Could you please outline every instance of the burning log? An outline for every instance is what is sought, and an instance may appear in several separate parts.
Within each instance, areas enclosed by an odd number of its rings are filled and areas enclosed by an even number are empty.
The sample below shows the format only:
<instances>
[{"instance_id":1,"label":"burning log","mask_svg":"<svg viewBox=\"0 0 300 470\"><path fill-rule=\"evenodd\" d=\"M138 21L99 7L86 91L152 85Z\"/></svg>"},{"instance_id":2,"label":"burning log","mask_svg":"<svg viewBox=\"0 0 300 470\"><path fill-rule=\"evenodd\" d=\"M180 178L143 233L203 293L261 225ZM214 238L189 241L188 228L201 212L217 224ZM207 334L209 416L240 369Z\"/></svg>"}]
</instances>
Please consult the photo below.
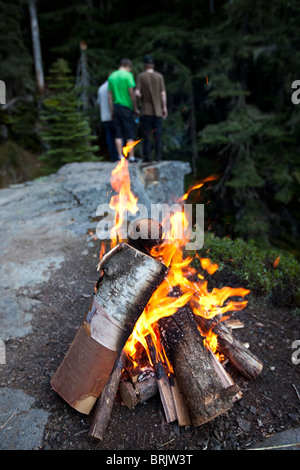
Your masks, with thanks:
<instances>
[{"instance_id":1,"label":"burning log","mask_svg":"<svg viewBox=\"0 0 300 470\"><path fill-rule=\"evenodd\" d=\"M155 395L158 390L165 415L166 421L169 423L177 420L180 426L186 426L191 424L190 417L176 378L174 374L168 375L166 371L168 367L163 360L157 350L157 340L155 345L149 333L145 338L147 345L147 349L152 365L151 377L148 373L147 379L140 382L135 383L134 378L130 381L122 381L120 385L120 393L125 405L130 408L143 401ZM130 376L130 368L129 373Z\"/></svg>"},{"instance_id":2,"label":"burning log","mask_svg":"<svg viewBox=\"0 0 300 470\"><path fill-rule=\"evenodd\" d=\"M175 421L177 419L177 415L173 396L169 379L167 375L163 364L157 357L157 353L156 348L152 340L151 335L149 335L145 338L147 343L150 357L155 369L158 389L164 410L165 416L168 423Z\"/></svg>"},{"instance_id":3,"label":"burning log","mask_svg":"<svg viewBox=\"0 0 300 470\"><path fill-rule=\"evenodd\" d=\"M211 330L218 336L218 347L220 352L248 379L254 379L261 373L263 366L262 362L242 343L236 339L223 322L216 322L212 319L207 319L199 315L195 315L195 319L203 334L207 334ZM137 227L140 229L141 237L138 242L137 249L142 249L147 250L153 247L153 241L156 245L160 245L163 241L161 227L154 219L143 219L138 222ZM154 240L150 240L146 237L150 237L151 232L159 235Z\"/></svg>"},{"instance_id":4,"label":"burning log","mask_svg":"<svg viewBox=\"0 0 300 470\"><path fill-rule=\"evenodd\" d=\"M207 317L245 306L247 302L230 302L224 305L229 296L249 294L247 289L214 289L212 293L207 291L204 278L189 265L193 258L184 259L183 252L187 237L177 229L182 225L187 228L188 222L184 212L178 211L170 216L170 229L166 231L153 219L140 219L132 225L127 244L118 242L123 239L122 227L125 220L124 214L128 211L134 215L138 210L137 199L131 191L127 159L123 157L112 172L111 185L117 194L112 196L109 207L115 211L114 226L110 232L112 249L102 259L99 265L101 275L96 286L92 304L62 362L51 380L52 387L64 400L81 413L89 414L97 399L100 395L89 435L102 440L107 426L118 387L127 406L132 407L154 393L158 388L167 422L178 420L179 425L202 425L229 409L235 400L241 398L241 393L204 341L202 336L213 331L218 337L219 347L227 358L245 374L254 378L261 370L261 363L233 337L224 325L214 323L196 315L206 312ZM153 378L147 383L143 382L132 384L120 381L127 357L134 365L139 350L135 343L140 343L147 352L155 371L155 389ZM209 263L201 266L211 274L217 265L212 265L208 259L200 259ZM210 177L189 190L179 201L184 201L192 189L202 187L204 182L215 178ZM126 157L129 150L126 145L123 150ZM190 280L192 273L197 279Z\"/></svg>"},{"instance_id":5,"label":"burning log","mask_svg":"<svg viewBox=\"0 0 300 470\"><path fill-rule=\"evenodd\" d=\"M187 406L192 423L195 427L201 425L213 419L217 416L231 408L233 404L233 398L239 391L239 387L233 384L225 387L211 362L208 351L203 343L203 339L200 334L195 321L192 309L187 305L182 307L172 316L163 318L158 321L162 341L168 357L174 369L174 373Z\"/></svg>"},{"instance_id":6,"label":"burning log","mask_svg":"<svg viewBox=\"0 0 300 470\"><path fill-rule=\"evenodd\" d=\"M156 395L158 391L157 380L153 372L152 372L141 379L139 379L135 382L128 380L120 382L120 395L123 402L129 409L133 408L137 405L146 401Z\"/></svg>"},{"instance_id":7,"label":"burning log","mask_svg":"<svg viewBox=\"0 0 300 470\"><path fill-rule=\"evenodd\" d=\"M100 395L124 346L126 341L131 333L138 318L148 302L152 294L165 277L167 270L164 264L124 243L120 243L104 256L99 265L99 269L102 273L97 284L92 304L62 362L51 380L51 386L64 400L78 411L88 415Z\"/></svg>"},{"instance_id":8,"label":"burning log","mask_svg":"<svg viewBox=\"0 0 300 470\"><path fill-rule=\"evenodd\" d=\"M133 225L128 235L128 244L145 253L148 253L153 247L158 245L162 242L163 230L161 225L154 219L139 219L133 223Z\"/></svg>"},{"instance_id":9,"label":"burning log","mask_svg":"<svg viewBox=\"0 0 300 470\"><path fill-rule=\"evenodd\" d=\"M213 319L206 319L196 314L195 319L201 330L206 335L210 330L218 336L218 349L247 379L254 379L261 373L263 366L262 362L242 343L234 337L223 322L217 322Z\"/></svg>"}]
</instances>

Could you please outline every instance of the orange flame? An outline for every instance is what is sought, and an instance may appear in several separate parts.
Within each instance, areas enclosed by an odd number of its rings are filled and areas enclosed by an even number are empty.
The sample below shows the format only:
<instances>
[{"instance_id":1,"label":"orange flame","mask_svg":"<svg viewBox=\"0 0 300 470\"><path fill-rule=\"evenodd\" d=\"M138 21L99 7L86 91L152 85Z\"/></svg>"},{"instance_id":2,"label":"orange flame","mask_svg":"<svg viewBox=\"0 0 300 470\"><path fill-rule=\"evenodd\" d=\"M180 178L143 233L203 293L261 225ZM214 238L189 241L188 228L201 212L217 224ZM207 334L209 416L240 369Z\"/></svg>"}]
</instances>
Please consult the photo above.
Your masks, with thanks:
<instances>
[{"instance_id":1,"label":"orange flame","mask_svg":"<svg viewBox=\"0 0 300 470\"><path fill-rule=\"evenodd\" d=\"M102 242L99 256L99 260L100 262L102 258L105 253L106 249L106 247L105 242Z\"/></svg>"},{"instance_id":2,"label":"orange flame","mask_svg":"<svg viewBox=\"0 0 300 470\"><path fill-rule=\"evenodd\" d=\"M195 315L200 315L206 318L212 318L218 314L222 315L230 310L241 310L247 305L247 301L227 301L231 297L245 297L250 291L246 289L225 287L208 291L207 281L191 264L194 258L190 256L184 256L184 249L187 242L185 235L188 222L182 206L180 210L170 215L170 228L162 234L162 243L151 249L150 255L164 263L169 269L166 277L153 294L142 314L137 321L133 331L124 348L134 367L138 365L138 358L142 350L146 350L151 363L146 337L150 334L157 351L158 357L167 365L168 373L172 371L171 367L160 343L155 325L161 318L172 315L182 306L189 304ZM127 156L132 147L140 141L136 141L124 147L123 150L125 157L121 159L116 168L112 171L111 182L113 188L117 194L111 197L110 206L115 212L114 226L111 231L111 248L123 239L121 230L124 220L124 215L127 210L134 215L138 210L137 199L131 191L130 178ZM210 261L207 257L201 258L196 254L204 270L211 275L218 269L218 265ZM203 187L204 183L215 180L218 176L212 175L193 186L179 199L179 203L186 201L191 191ZM205 344L215 352L217 348L215 334L206 335ZM177 294L174 298L175 287Z\"/></svg>"},{"instance_id":3,"label":"orange flame","mask_svg":"<svg viewBox=\"0 0 300 470\"><path fill-rule=\"evenodd\" d=\"M206 337L203 341L204 345L209 349L210 349L213 354L215 354L215 355L220 362L224 360L225 358L224 356L217 351L218 345L218 339L216 334L211 330L209 330Z\"/></svg>"},{"instance_id":4,"label":"orange flame","mask_svg":"<svg viewBox=\"0 0 300 470\"><path fill-rule=\"evenodd\" d=\"M178 238L178 225L181 221L184 227L187 221L184 212L177 212L170 217L171 230L163 236L163 242L151 249L151 255L164 263L169 269L167 277L153 294L143 313L137 322L133 332L125 346L128 356L134 360L137 350L137 342L141 343L148 353L147 344L145 338L149 333L152 337L154 343L159 347L153 328L160 318L171 315L179 308L189 303L195 314L208 318L212 318L218 314L223 314L232 310L241 310L247 305L247 301L226 301L231 297L243 297L250 293L248 289L224 287L220 289L214 288L210 293L207 288L207 281L190 265L194 258L190 257L184 258L183 252L186 240ZM201 258L197 255L203 268L211 275L218 269L218 265L213 263L207 258ZM212 340L215 344L218 338L211 332L205 343L216 352L216 345L211 346ZM175 298L170 296L173 290L179 287L182 295ZM195 279L190 280L191 276ZM217 352L216 356L220 359Z\"/></svg>"},{"instance_id":5,"label":"orange flame","mask_svg":"<svg viewBox=\"0 0 300 470\"><path fill-rule=\"evenodd\" d=\"M122 229L124 221L124 215L127 211L132 214L135 214L138 210L137 202L138 198L134 196L131 190L130 174L128 168L128 161L126 157L131 149L139 142L139 140L123 146L123 152L126 158L122 158L116 167L112 172L111 177L111 182L112 188L118 193L110 198L110 208L115 211L114 226L111 230L110 234L111 240L111 247L114 247L118 242L122 241Z\"/></svg>"},{"instance_id":6,"label":"orange flame","mask_svg":"<svg viewBox=\"0 0 300 470\"><path fill-rule=\"evenodd\" d=\"M196 254L195 257L197 257L199 260L203 269L207 271L210 275L212 275L217 271L219 267L218 264L214 263L213 264L209 258L200 258L198 254Z\"/></svg>"},{"instance_id":7,"label":"orange flame","mask_svg":"<svg viewBox=\"0 0 300 470\"><path fill-rule=\"evenodd\" d=\"M124 146L122 150L123 150L123 153L124 155L126 159L128 155L132 148L136 146L140 141L141 140L136 140L138 141L129 142Z\"/></svg>"},{"instance_id":8,"label":"orange flame","mask_svg":"<svg viewBox=\"0 0 300 470\"><path fill-rule=\"evenodd\" d=\"M202 187L203 187L204 183L218 179L218 176L216 175L210 175L210 176L204 179L199 183L196 184L189 188L189 189L179 200L179 201L183 201L186 200L191 192Z\"/></svg>"},{"instance_id":9,"label":"orange flame","mask_svg":"<svg viewBox=\"0 0 300 470\"><path fill-rule=\"evenodd\" d=\"M204 340L204 344L209 346L213 353L215 353L217 349L218 342L217 339L217 335L210 330L209 331L206 338Z\"/></svg>"},{"instance_id":10,"label":"orange flame","mask_svg":"<svg viewBox=\"0 0 300 470\"><path fill-rule=\"evenodd\" d=\"M89 233L95 241L96 239L97 241L97 238L90 230Z\"/></svg>"}]
</instances>

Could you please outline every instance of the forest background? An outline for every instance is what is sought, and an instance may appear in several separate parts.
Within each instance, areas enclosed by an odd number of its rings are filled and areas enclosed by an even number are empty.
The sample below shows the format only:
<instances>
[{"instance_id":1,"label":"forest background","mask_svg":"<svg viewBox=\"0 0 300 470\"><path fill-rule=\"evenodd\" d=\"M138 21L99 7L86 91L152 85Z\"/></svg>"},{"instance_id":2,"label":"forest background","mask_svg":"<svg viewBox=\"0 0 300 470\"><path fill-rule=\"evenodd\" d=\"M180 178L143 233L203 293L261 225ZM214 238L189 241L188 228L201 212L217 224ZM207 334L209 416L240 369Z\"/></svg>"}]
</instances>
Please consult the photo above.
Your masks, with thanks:
<instances>
[{"instance_id":1,"label":"forest background","mask_svg":"<svg viewBox=\"0 0 300 470\"><path fill-rule=\"evenodd\" d=\"M209 191L193 194L194 201L207 203L208 231L214 230L215 240L212 251L220 264L235 260L235 270L251 284L251 271L254 285L266 286L267 276L288 279L299 285L299 243L300 223L298 205L300 201L300 105L292 99L294 82L300 79L300 4L295 0L189 0L165 0L146 2L110 0L42 0L18 0L11 2L0 0L0 79L6 83L6 104L0 107L0 187L46 175L69 161L109 159L96 101L98 88L124 57L132 59L134 77L143 69L142 59L145 54L151 54L155 60L156 69L164 75L167 89L169 117L163 123L163 139L164 159L190 161L192 170L186 185L213 174L218 174ZM41 57L35 46L40 43ZM299 286L294 292L299 295Z\"/></svg>"}]
</instances>

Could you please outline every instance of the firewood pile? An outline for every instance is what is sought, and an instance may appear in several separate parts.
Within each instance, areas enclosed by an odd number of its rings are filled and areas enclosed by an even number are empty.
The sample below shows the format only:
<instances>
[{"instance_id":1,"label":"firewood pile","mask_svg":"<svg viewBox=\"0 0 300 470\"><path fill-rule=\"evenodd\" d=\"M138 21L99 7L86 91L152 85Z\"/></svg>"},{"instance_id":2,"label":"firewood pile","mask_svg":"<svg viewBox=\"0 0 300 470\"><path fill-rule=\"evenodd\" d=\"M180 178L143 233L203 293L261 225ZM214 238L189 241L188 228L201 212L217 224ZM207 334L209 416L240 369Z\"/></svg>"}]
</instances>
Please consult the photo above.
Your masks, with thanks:
<instances>
[{"instance_id":1,"label":"firewood pile","mask_svg":"<svg viewBox=\"0 0 300 470\"><path fill-rule=\"evenodd\" d=\"M222 365L228 361L248 379L254 379L261 373L263 365L247 346L234 337L230 324L222 313L241 309L239 301L234 301L228 310L216 309L213 315L206 315L207 309L201 304L202 296L208 295L203 286L204 281L195 276L195 271L188 270L185 284L179 285L172 275L172 264L163 262L161 257L155 255L155 247L167 243L161 239L140 238L136 240L129 238L126 242L122 241L109 250L101 259L98 268L101 275L96 285L92 303L79 328L62 362L51 380L51 387L72 407L84 414L94 413L89 435L96 439L103 440L117 392L127 408L133 408L158 393L160 397L167 423L177 421L180 426L200 426L230 409L243 394ZM154 298L162 311L147 327L140 327L140 320L149 313ZM208 340L213 335L217 340L216 351L212 350ZM141 231L153 223L146 220L144 224L139 222ZM239 296L240 292L233 289L226 296ZM196 307L197 299L202 307L203 316ZM139 332L144 331L143 337L134 335L139 326ZM133 343L135 347L135 356L129 348Z\"/></svg>"}]
</instances>

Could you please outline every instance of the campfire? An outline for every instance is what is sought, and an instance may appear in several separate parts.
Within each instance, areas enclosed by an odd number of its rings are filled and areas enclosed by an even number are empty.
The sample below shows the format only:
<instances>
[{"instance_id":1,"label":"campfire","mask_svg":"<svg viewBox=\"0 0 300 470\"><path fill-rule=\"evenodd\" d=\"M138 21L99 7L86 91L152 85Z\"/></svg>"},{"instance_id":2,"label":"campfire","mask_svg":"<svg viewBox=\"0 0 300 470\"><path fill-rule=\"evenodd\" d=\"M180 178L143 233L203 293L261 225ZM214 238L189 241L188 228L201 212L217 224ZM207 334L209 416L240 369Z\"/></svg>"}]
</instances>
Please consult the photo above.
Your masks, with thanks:
<instances>
[{"instance_id":1,"label":"campfire","mask_svg":"<svg viewBox=\"0 0 300 470\"><path fill-rule=\"evenodd\" d=\"M223 366L229 361L242 374L249 379L255 379L261 372L263 365L247 346L234 337L230 323L230 313L244 309L247 304L246 296L251 292L247 289L226 287L209 289L206 277L193 267L193 259L197 257L204 273L211 277L219 267L207 257L202 258L186 249L189 220L184 210L184 204L190 192L213 180L213 176L192 187L178 202L179 210L171 214L166 224L153 218L140 218L131 223L129 231L123 231L127 213L134 215L139 211L138 201L132 192L127 157L130 147L123 148L124 156L112 172L111 183L114 193L109 204L115 216L110 230L109 244L102 240L98 269L100 276L96 285L92 304L84 318L61 364L51 380L52 388L71 406L81 413L88 414L95 408L89 435L97 439L103 439L118 389L124 404L130 409L159 393L167 423L177 421L180 426L200 426L230 409L243 394Z\"/></svg>"}]
</instances>

